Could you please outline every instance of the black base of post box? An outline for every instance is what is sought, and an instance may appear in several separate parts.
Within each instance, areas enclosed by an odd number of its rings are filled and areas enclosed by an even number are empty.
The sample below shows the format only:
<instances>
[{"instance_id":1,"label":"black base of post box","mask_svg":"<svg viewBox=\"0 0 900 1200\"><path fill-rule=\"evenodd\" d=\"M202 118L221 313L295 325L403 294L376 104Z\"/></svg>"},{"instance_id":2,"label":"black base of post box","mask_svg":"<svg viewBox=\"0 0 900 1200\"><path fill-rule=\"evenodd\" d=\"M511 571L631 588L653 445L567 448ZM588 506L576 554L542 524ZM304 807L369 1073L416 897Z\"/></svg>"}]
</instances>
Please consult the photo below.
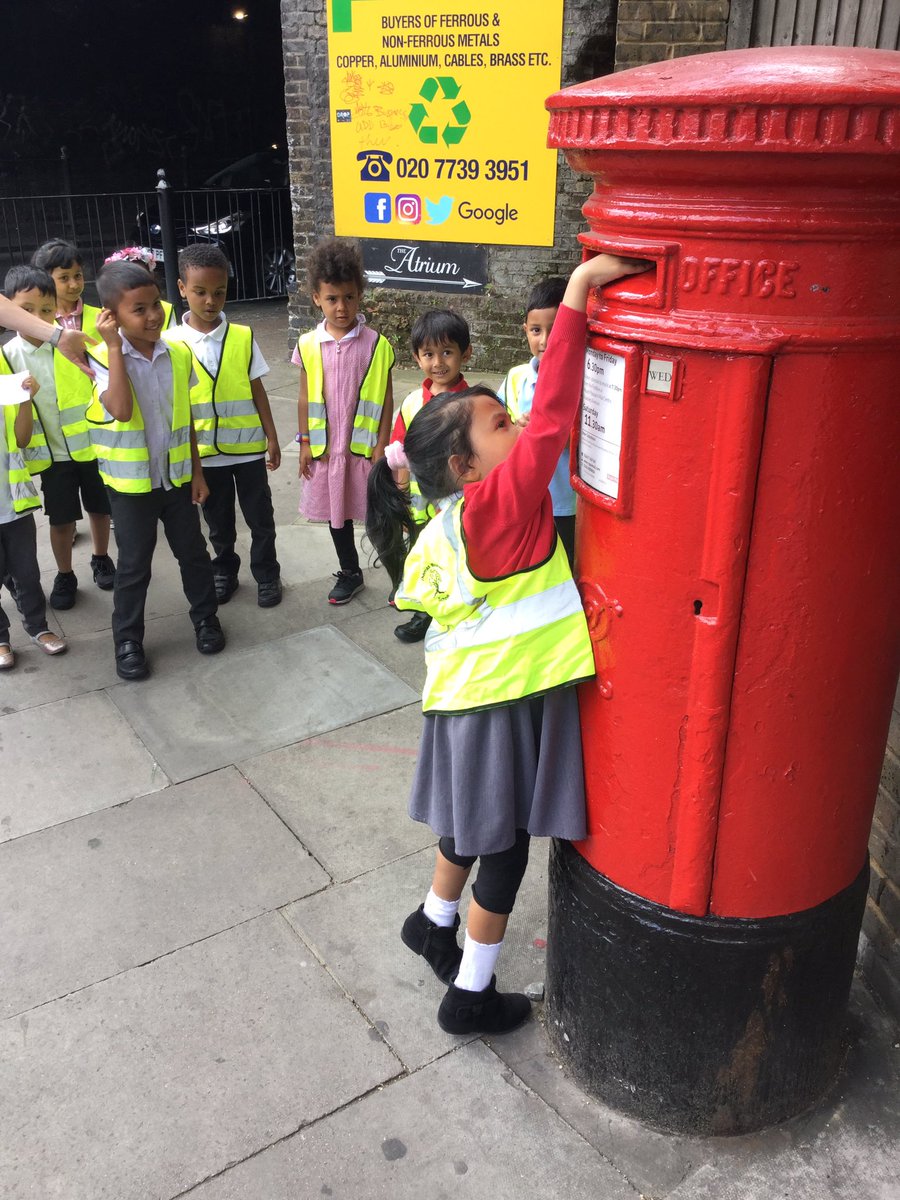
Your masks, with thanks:
<instances>
[{"instance_id":1,"label":"black base of post box","mask_svg":"<svg viewBox=\"0 0 900 1200\"><path fill-rule=\"evenodd\" d=\"M793 1117L822 1097L834 1080L844 1056L845 1015L868 884L868 861L851 886L813 909L774 918L744 919L701 918L675 912L619 888L591 867L569 843L555 842L551 853L546 1022L555 1050L582 1087L612 1107L663 1130L699 1135L748 1133Z\"/></svg>"}]
</instances>

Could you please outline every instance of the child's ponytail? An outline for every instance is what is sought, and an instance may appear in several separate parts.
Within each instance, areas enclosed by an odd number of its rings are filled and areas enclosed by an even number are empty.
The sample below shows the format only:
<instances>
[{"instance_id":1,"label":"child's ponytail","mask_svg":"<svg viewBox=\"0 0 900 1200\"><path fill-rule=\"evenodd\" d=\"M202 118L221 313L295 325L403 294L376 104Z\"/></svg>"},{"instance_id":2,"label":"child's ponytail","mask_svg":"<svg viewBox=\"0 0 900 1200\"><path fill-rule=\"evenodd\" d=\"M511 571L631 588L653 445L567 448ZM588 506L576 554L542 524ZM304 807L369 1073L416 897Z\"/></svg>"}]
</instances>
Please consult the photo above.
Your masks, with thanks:
<instances>
[{"instance_id":1,"label":"child's ponytail","mask_svg":"<svg viewBox=\"0 0 900 1200\"><path fill-rule=\"evenodd\" d=\"M392 469L386 458L382 457L373 466L367 481L367 500L366 533L377 554L376 561L386 568L394 588L398 587L402 577L404 561L417 532L411 510L408 490L399 488L394 479Z\"/></svg>"}]
</instances>

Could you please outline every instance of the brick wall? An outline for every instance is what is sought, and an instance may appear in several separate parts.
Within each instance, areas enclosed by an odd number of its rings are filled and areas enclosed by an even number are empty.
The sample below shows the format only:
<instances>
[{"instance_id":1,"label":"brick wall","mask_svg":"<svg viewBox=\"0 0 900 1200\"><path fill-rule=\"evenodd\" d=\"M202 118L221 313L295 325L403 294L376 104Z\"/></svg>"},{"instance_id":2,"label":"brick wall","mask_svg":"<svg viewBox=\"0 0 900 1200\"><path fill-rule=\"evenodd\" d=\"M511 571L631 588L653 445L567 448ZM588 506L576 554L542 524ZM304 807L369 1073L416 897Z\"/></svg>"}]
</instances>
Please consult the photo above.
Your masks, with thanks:
<instances>
[{"instance_id":1,"label":"brick wall","mask_svg":"<svg viewBox=\"0 0 900 1200\"><path fill-rule=\"evenodd\" d=\"M866 979L892 1013L900 1020L900 691L897 691L870 841L872 874L860 945L860 964Z\"/></svg>"},{"instance_id":2,"label":"brick wall","mask_svg":"<svg viewBox=\"0 0 900 1200\"><path fill-rule=\"evenodd\" d=\"M454 307L466 317L472 329L474 352L468 378L477 381L479 371L503 371L528 356L521 328L523 302L533 282L544 274L567 274L581 257L575 234L587 227L580 210L591 191L590 177L576 176L559 156L555 241L553 247L488 247L489 290L482 296L457 297L442 293L409 292L383 288L367 289L364 307L370 322L393 341L400 365L411 366L407 335L414 316L425 307ZM282 16L288 144L290 149L292 202L298 265L298 292L289 299L291 339L314 323L314 312L307 298L303 262L309 248L323 235L333 232L328 94L326 9L324 0L282 0ZM563 86L593 78L612 70L615 0L567 0L564 11Z\"/></svg>"},{"instance_id":3,"label":"brick wall","mask_svg":"<svg viewBox=\"0 0 900 1200\"><path fill-rule=\"evenodd\" d=\"M615 65L617 71L638 65L710 51L725 50L730 0L619 0Z\"/></svg>"}]
</instances>

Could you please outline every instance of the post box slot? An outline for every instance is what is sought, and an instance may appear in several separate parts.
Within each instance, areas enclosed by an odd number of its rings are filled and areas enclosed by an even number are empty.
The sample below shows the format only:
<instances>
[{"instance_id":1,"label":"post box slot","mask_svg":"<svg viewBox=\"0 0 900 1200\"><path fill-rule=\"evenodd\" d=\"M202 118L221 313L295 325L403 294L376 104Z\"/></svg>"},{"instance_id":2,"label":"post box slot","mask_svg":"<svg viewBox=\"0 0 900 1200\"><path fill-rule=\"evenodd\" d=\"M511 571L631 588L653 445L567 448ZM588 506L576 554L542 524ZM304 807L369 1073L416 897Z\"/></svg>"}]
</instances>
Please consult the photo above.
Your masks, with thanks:
<instances>
[{"instance_id":1,"label":"post box slot","mask_svg":"<svg viewBox=\"0 0 900 1200\"><path fill-rule=\"evenodd\" d=\"M622 239L604 239L592 232L579 234L579 240L593 254L608 253L623 257L644 259L654 264L652 269L637 275L625 277L605 286L603 290L603 302L646 308L662 308L668 303L670 292L670 282L673 273L671 268L679 249L676 244Z\"/></svg>"}]
</instances>

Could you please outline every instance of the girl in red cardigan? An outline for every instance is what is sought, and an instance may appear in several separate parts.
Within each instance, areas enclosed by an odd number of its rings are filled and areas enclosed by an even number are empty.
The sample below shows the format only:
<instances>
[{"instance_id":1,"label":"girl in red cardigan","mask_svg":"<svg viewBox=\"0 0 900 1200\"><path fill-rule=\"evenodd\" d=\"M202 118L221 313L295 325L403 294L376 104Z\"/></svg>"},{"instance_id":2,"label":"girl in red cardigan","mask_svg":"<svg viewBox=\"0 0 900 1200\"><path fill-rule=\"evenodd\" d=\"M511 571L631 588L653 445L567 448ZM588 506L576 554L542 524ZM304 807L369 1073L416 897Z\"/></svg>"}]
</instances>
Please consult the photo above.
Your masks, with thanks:
<instances>
[{"instance_id":1,"label":"girl in red cardigan","mask_svg":"<svg viewBox=\"0 0 900 1200\"><path fill-rule=\"evenodd\" d=\"M423 956L448 989L437 1014L441 1028L452 1033L504 1032L520 1024L531 1010L525 995L497 993L493 971L525 867L531 835L579 840L586 835L580 735L575 684L594 674L592 649L578 595L554 523L548 485L571 430L580 399L585 346L588 291L648 266L602 253L577 267L570 278L545 354L528 428L516 426L495 394L483 386L436 399L414 416L402 447L394 443L369 476L367 531L398 588L395 607L425 611L435 619L425 640L427 678L423 699L424 725L409 808L412 818L426 822L440 838L432 886L423 904L405 920L400 937L409 948ZM412 545L408 503L391 473L407 463L425 497L440 508ZM464 949L457 944L459 898L476 859L479 866L468 911Z\"/></svg>"}]
</instances>

